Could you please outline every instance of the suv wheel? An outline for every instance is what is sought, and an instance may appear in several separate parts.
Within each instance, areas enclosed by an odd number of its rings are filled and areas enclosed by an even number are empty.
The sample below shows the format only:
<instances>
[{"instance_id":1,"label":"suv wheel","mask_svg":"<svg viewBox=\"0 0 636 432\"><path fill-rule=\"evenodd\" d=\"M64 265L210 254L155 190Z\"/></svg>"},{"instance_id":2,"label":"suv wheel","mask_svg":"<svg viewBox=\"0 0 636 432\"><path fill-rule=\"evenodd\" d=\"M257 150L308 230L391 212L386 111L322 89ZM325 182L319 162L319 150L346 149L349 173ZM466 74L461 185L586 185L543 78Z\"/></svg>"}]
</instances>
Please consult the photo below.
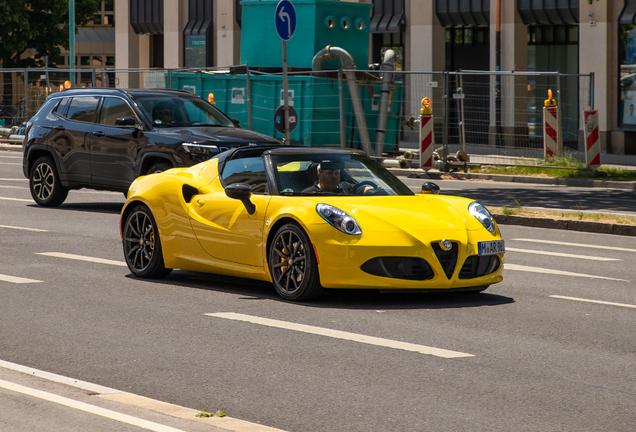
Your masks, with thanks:
<instances>
[{"instance_id":1,"label":"suv wheel","mask_svg":"<svg viewBox=\"0 0 636 432\"><path fill-rule=\"evenodd\" d=\"M167 170L173 168L169 164L161 162L152 165L149 169L146 174L148 175L150 174L159 173Z\"/></svg>"},{"instance_id":2,"label":"suv wheel","mask_svg":"<svg viewBox=\"0 0 636 432\"><path fill-rule=\"evenodd\" d=\"M44 156L37 159L31 169L29 179L30 191L33 198L36 203L41 206L50 207L58 206L64 202L68 194L68 189L63 188L60 182L56 167L52 159L48 156Z\"/></svg>"}]
</instances>

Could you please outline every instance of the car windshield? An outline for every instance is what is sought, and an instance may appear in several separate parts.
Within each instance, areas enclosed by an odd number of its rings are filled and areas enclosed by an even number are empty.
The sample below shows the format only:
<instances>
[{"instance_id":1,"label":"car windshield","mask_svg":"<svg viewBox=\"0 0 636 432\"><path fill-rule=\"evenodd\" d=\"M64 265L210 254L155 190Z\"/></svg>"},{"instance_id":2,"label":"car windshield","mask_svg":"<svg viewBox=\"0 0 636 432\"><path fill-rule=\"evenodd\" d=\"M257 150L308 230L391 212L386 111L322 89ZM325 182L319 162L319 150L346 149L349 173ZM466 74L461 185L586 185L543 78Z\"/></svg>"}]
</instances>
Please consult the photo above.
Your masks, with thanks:
<instances>
[{"instance_id":1,"label":"car windshield","mask_svg":"<svg viewBox=\"0 0 636 432\"><path fill-rule=\"evenodd\" d=\"M134 94L132 96L142 111L151 121L154 127L164 128L175 127L206 126L204 127L237 127L217 109L206 101L196 96L165 94L144 95Z\"/></svg>"},{"instance_id":2,"label":"car windshield","mask_svg":"<svg viewBox=\"0 0 636 432\"><path fill-rule=\"evenodd\" d=\"M324 154L286 154L282 155L272 154L271 158L278 190L281 195L351 195L410 195L414 194L408 187L378 163L364 154L322 153Z\"/></svg>"}]
</instances>

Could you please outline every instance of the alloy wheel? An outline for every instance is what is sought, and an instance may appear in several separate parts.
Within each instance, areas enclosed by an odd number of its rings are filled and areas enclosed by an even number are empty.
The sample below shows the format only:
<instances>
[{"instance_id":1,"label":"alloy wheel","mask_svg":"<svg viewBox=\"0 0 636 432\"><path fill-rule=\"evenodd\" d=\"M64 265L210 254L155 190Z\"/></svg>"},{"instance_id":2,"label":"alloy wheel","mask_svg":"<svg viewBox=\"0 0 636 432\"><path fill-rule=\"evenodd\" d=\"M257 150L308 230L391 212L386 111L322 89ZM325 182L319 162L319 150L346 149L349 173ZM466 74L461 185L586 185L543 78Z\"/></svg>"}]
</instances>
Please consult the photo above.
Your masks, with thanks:
<instances>
[{"instance_id":1,"label":"alloy wheel","mask_svg":"<svg viewBox=\"0 0 636 432\"><path fill-rule=\"evenodd\" d=\"M300 289L304 279L307 268L307 262L308 258L305 246L301 238L294 232L290 230L284 230L276 238L272 251L276 254L272 268L272 276L278 288L287 294L293 294Z\"/></svg>"},{"instance_id":2,"label":"alloy wheel","mask_svg":"<svg viewBox=\"0 0 636 432\"><path fill-rule=\"evenodd\" d=\"M53 191L55 179L55 176L52 167L46 163L40 163L35 169L33 175L33 190L38 199L44 201L48 199Z\"/></svg>"},{"instance_id":3,"label":"alloy wheel","mask_svg":"<svg viewBox=\"0 0 636 432\"><path fill-rule=\"evenodd\" d=\"M127 219L124 231L124 243L126 258L129 263L136 271L141 272L147 269L151 262L155 247L155 228L152 221L146 212L139 210L132 213Z\"/></svg>"}]
</instances>

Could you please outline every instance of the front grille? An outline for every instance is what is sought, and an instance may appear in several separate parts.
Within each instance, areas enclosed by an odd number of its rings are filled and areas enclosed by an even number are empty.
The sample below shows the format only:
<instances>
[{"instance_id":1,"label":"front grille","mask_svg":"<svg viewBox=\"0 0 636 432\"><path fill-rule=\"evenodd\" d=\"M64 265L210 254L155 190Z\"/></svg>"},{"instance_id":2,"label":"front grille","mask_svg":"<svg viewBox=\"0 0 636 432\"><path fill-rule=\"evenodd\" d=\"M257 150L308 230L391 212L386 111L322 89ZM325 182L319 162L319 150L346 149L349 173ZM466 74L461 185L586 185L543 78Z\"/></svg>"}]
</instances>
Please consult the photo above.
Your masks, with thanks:
<instances>
[{"instance_id":1,"label":"front grille","mask_svg":"<svg viewBox=\"0 0 636 432\"><path fill-rule=\"evenodd\" d=\"M424 260L420 258L408 257L376 257L364 263L360 268L364 271L372 275L399 279L416 280L424 280L431 279L434 275L433 271L428 263Z\"/></svg>"},{"instance_id":2,"label":"front grille","mask_svg":"<svg viewBox=\"0 0 636 432\"><path fill-rule=\"evenodd\" d=\"M497 255L481 256L474 255L467 258L462 267L459 274L459 279L470 279L486 275L492 273L498 269L500 265L500 260Z\"/></svg>"},{"instance_id":3,"label":"front grille","mask_svg":"<svg viewBox=\"0 0 636 432\"><path fill-rule=\"evenodd\" d=\"M432 242L431 246L435 253L443 269L447 279L451 279L455 269L457 261L459 247L457 242L452 242L452 246L450 250L444 251L441 247L438 242Z\"/></svg>"}]
</instances>

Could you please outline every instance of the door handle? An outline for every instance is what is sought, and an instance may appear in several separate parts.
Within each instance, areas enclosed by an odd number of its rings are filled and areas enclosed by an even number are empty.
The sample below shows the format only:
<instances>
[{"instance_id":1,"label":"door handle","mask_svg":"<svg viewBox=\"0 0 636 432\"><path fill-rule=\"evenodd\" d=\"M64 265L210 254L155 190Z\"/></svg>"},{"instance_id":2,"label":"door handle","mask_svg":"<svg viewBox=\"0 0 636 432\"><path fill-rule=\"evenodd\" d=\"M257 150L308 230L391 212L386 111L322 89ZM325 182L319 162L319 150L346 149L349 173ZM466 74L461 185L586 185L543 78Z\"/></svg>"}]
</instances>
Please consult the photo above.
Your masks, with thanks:
<instances>
[{"instance_id":1,"label":"door handle","mask_svg":"<svg viewBox=\"0 0 636 432\"><path fill-rule=\"evenodd\" d=\"M94 136L101 137L105 136L105 133L104 133L100 131L96 131L92 133Z\"/></svg>"},{"instance_id":2,"label":"door handle","mask_svg":"<svg viewBox=\"0 0 636 432\"><path fill-rule=\"evenodd\" d=\"M65 127L61 125L57 126L55 126L54 129L58 131L64 131L65 129Z\"/></svg>"},{"instance_id":3,"label":"door handle","mask_svg":"<svg viewBox=\"0 0 636 432\"><path fill-rule=\"evenodd\" d=\"M204 205L205 204L205 200L203 199L197 199L197 201L196 201L199 206L200 207Z\"/></svg>"}]
</instances>

